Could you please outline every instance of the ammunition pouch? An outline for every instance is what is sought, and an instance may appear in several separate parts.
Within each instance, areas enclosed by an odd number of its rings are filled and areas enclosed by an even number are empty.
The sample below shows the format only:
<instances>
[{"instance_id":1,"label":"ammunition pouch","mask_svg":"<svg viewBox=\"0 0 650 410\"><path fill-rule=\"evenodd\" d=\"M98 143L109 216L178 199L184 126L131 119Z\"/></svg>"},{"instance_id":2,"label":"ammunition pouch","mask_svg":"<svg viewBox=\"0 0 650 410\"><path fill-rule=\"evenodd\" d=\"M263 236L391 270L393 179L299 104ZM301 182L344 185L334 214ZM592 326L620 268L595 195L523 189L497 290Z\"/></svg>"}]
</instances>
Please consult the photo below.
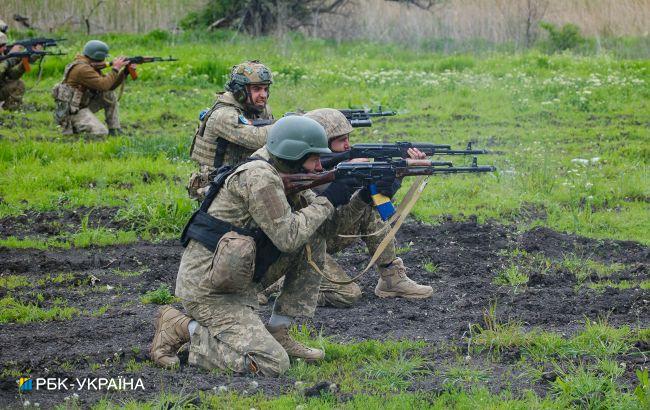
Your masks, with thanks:
<instances>
[{"instance_id":1,"label":"ammunition pouch","mask_svg":"<svg viewBox=\"0 0 650 410\"><path fill-rule=\"evenodd\" d=\"M58 105L55 112L55 118L60 125L62 119L68 115L73 115L77 113L83 105L84 96L84 92L65 83L59 83L52 88L52 95Z\"/></svg>"}]
</instances>

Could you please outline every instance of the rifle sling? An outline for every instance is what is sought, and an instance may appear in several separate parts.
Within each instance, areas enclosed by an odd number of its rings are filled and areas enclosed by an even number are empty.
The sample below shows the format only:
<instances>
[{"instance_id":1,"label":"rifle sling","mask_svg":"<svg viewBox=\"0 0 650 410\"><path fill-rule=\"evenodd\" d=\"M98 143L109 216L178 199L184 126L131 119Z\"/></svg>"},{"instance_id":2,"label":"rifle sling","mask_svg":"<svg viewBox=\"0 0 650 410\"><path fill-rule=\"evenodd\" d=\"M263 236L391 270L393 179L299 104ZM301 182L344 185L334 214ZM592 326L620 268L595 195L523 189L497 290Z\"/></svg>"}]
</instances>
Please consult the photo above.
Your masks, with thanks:
<instances>
[{"instance_id":1,"label":"rifle sling","mask_svg":"<svg viewBox=\"0 0 650 410\"><path fill-rule=\"evenodd\" d=\"M324 273L316 264L313 260L311 254L311 249L308 243L306 246L306 255L308 264L325 279L334 284L345 285L352 283L362 277L371 267L375 265L380 256L388 245L394 238L396 234L422 193L428 181L429 176L418 176L403 199L395 215L389 220L389 224L395 220L395 224L380 243L364 270L356 276L349 280L343 281L338 281L331 278Z\"/></svg>"}]
</instances>

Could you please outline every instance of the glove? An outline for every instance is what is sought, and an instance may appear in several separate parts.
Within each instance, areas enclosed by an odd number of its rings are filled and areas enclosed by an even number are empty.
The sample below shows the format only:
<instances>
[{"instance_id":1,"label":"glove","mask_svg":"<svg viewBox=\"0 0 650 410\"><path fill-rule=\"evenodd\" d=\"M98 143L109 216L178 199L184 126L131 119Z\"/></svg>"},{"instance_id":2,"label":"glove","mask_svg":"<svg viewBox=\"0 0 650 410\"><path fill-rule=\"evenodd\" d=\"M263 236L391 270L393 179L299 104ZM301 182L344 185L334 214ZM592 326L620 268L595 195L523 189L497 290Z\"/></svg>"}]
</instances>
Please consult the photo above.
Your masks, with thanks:
<instances>
[{"instance_id":1,"label":"glove","mask_svg":"<svg viewBox=\"0 0 650 410\"><path fill-rule=\"evenodd\" d=\"M357 188L357 181L353 178L346 178L342 179L338 179L331 183L319 196L325 196L332 204L335 207L349 203L350 199Z\"/></svg>"},{"instance_id":2,"label":"glove","mask_svg":"<svg viewBox=\"0 0 650 410\"><path fill-rule=\"evenodd\" d=\"M383 195L392 199L401 186L401 181L393 177L386 177L381 179L375 183L377 189L377 193ZM365 187L359 191L359 198L368 204L372 204L372 198L368 187Z\"/></svg>"},{"instance_id":3,"label":"glove","mask_svg":"<svg viewBox=\"0 0 650 410\"><path fill-rule=\"evenodd\" d=\"M378 193L383 195L392 199L401 186L401 181L396 178L392 178L388 179L383 179L377 182L376 185Z\"/></svg>"}]
</instances>

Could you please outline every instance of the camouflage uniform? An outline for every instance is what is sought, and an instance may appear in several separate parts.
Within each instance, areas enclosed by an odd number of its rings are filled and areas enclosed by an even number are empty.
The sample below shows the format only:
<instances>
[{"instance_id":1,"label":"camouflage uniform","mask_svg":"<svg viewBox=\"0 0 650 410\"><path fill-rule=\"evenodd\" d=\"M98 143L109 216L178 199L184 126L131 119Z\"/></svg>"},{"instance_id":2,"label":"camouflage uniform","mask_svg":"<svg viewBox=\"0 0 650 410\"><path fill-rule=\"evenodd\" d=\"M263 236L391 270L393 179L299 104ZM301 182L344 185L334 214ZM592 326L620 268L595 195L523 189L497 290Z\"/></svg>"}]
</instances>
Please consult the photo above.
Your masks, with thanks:
<instances>
[{"instance_id":1,"label":"camouflage uniform","mask_svg":"<svg viewBox=\"0 0 650 410\"><path fill-rule=\"evenodd\" d=\"M267 330L255 311L258 306L256 295L260 285L264 287L285 275L285 281L273 312L292 317L312 317L316 306L320 277L307 263L305 245L310 244L313 262L322 267L324 262L325 244L321 226L335 210L325 197L318 197L310 190L287 198L278 172L269 162L253 161L240 166L226 181L208 210L209 214L235 226L250 229L260 227L283 254L269 269L260 284L252 282L255 258L255 241L251 237L243 236L231 231L222 237L215 252L211 252L194 240L190 241L182 257L176 284L176 295L181 298L188 313L199 325L191 336L189 363L208 369L216 368L238 372L260 372L265 375L279 375L289 367L288 354ZM266 159L270 158L266 148L261 148L254 155Z\"/></svg>"},{"instance_id":2,"label":"camouflage uniform","mask_svg":"<svg viewBox=\"0 0 650 410\"><path fill-rule=\"evenodd\" d=\"M13 110L17 109L21 106L23 97L25 92L25 87L24 83L20 78L25 71L20 59L16 58L11 58L0 62L0 106L5 109L9 110Z\"/></svg>"},{"instance_id":3,"label":"camouflage uniform","mask_svg":"<svg viewBox=\"0 0 650 410\"><path fill-rule=\"evenodd\" d=\"M65 68L63 81L53 88L52 93L57 105L55 113L55 119L62 128L64 134L79 133L83 132L98 135L107 135L110 129L120 129L120 123L118 115L119 104L114 90L123 82L126 76L127 70L118 71L113 69L106 75L102 74L100 69L91 66L92 60L82 55L77 55L74 61ZM100 110L104 110L107 126L102 123L95 115Z\"/></svg>"},{"instance_id":4,"label":"camouflage uniform","mask_svg":"<svg viewBox=\"0 0 650 410\"><path fill-rule=\"evenodd\" d=\"M19 78L26 72L20 58L11 58L0 62L0 107L9 110L14 110L19 108L22 103L22 99L25 92L25 87L24 82ZM7 44L7 38L4 33L0 33L0 46ZM38 57L35 56L30 58L30 62L34 62Z\"/></svg>"},{"instance_id":5,"label":"camouflage uniform","mask_svg":"<svg viewBox=\"0 0 650 410\"><path fill-rule=\"evenodd\" d=\"M325 232L327 248L327 253L324 271L325 275L337 281L347 281L351 279L331 255L341 251L358 240L358 238L346 238L338 235L354 235L361 236L361 240L365 243L369 254L373 255L391 227L383 221L372 205L368 204L360 199L357 192L349 204L338 208L332 221L325 226L329 227ZM388 283L399 283L401 287L396 295L406 297L425 297L432 288L415 284L405 274L405 269L400 258L396 258L395 247L395 240L391 240L379 256L376 265L382 277L392 277L395 272L397 277L388 279ZM352 283L342 285L322 280L318 301L318 306L349 307L361 298L361 290L358 284ZM304 115L319 122L325 129L330 142L335 139L348 134L353 130L346 118L337 110L325 108L308 112ZM377 286L375 293L379 295L385 293L387 280ZM263 302L267 293L272 293L278 285L271 287L258 297ZM314 190L319 191L325 188L321 186ZM389 268L384 268L390 264L394 265ZM375 235L370 235L377 232L383 232Z\"/></svg>"},{"instance_id":6,"label":"camouflage uniform","mask_svg":"<svg viewBox=\"0 0 650 410\"><path fill-rule=\"evenodd\" d=\"M240 101L232 91L227 91L217 94L217 99L212 107L206 114L196 131L189 156L200 165L200 172L191 174L188 189L191 197L197 199L202 198L202 191L208 184L208 174L222 165L232 165L240 163L254 152L264 146L270 126L253 126L248 123L253 120L272 120L273 117L268 103L260 113L248 108ZM269 69L257 61L251 61L234 66L231 75L231 80L236 77L243 79L250 84L272 84ZM269 77L259 78L260 71L267 73Z\"/></svg>"}]
</instances>

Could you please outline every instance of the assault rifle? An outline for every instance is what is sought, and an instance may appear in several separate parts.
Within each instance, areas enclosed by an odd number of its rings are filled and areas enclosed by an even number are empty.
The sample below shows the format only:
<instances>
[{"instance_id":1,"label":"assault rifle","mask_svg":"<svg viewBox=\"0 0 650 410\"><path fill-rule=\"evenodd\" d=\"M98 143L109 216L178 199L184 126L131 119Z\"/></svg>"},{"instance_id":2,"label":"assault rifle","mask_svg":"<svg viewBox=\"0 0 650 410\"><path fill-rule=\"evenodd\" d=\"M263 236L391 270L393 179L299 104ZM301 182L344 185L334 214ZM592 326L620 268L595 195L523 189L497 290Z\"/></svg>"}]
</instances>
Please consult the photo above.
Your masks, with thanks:
<instances>
[{"instance_id":1,"label":"assault rifle","mask_svg":"<svg viewBox=\"0 0 650 410\"><path fill-rule=\"evenodd\" d=\"M338 109L349 121L351 126L355 128L362 127L371 127L372 123L371 118L374 117L393 116L398 114L394 111L383 111L380 105L377 112L374 112L370 109ZM264 119L257 119L255 120L248 120L247 125L262 126L272 125L276 120ZM298 115L303 115L305 112L288 112L283 115L285 116ZM208 111L204 109L199 116L202 121L201 115Z\"/></svg>"},{"instance_id":2,"label":"assault rifle","mask_svg":"<svg viewBox=\"0 0 650 410\"><path fill-rule=\"evenodd\" d=\"M377 112L373 112L373 110L363 109L340 109L339 111L344 114L352 126L353 127L371 127L372 123L371 118L375 117L394 116L398 114L394 111L383 111L381 105L378 108Z\"/></svg>"},{"instance_id":3,"label":"assault rifle","mask_svg":"<svg viewBox=\"0 0 650 410\"><path fill-rule=\"evenodd\" d=\"M373 201L383 220L387 220L395 213L395 209L389 199L378 193L375 184L386 177L402 178L408 176L467 173L479 173L492 172L497 169L493 166L479 166L475 156L470 166L456 167L449 161L437 161L405 159L377 162L352 162L340 163L332 170L320 173L308 174L288 174L282 175L285 192L290 194L313 188L340 179L352 178L357 180L360 186L368 186Z\"/></svg>"},{"instance_id":4,"label":"assault rifle","mask_svg":"<svg viewBox=\"0 0 650 410\"><path fill-rule=\"evenodd\" d=\"M66 38L58 38L60 39L52 38L46 38L43 37L39 38L35 38L19 40L13 43L14 44L7 45L7 48L10 49L14 46L18 45L24 47L28 51L39 51L32 48L37 45L41 45L45 48L46 47L50 47L57 46L59 41L66 41Z\"/></svg>"},{"instance_id":5,"label":"assault rifle","mask_svg":"<svg viewBox=\"0 0 650 410\"><path fill-rule=\"evenodd\" d=\"M31 68L29 58L35 55L39 56L52 55L66 55L62 53L58 53L46 52L42 50L35 50L34 47L41 44L44 48L57 46L59 41L64 41L67 39L61 38L58 39L54 38L47 38L42 37L38 38L35 38L19 40L6 46L7 50L9 50L15 46L22 46L25 50L20 52L10 53L0 57L0 61L9 58L21 58L23 66L26 72L30 72Z\"/></svg>"},{"instance_id":6,"label":"assault rifle","mask_svg":"<svg viewBox=\"0 0 650 410\"><path fill-rule=\"evenodd\" d=\"M465 150L453 150L450 145L445 145L425 143L397 142L395 143L364 143L352 145L351 149L341 153L325 154L321 155L321 161L323 168L330 169L342 162L357 158L372 158L376 161L387 161L393 158L408 158L408 149L415 148L421 151L428 156L437 155L473 155L488 154L487 150L477 150L472 148L472 144L470 141Z\"/></svg>"},{"instance_id":7,"label":"assault rifle","mask_svg":"<svg viewBox=\"0 0 650 410\"><path fill-rule=\"evenodd\" d=\"M162 62L179 61L171 56L167 58L150 56L134 56L132 57L125 57L123 58L131 64L139 64L159 62ZM108 66L112 66L112 62L100 62L91 64L96 68L102 69ZM130 76L132 80L136 80L138 76L136 70L131 68L127 66L128 71Z\"/></svg>"},{"instance_id":8,"label":"assault rifle","mask_svg":"<svg viewBox=\"0 0 650 410\"><path fill-rule=\"evenodd\" d=\"M26 73L27 72L31 71L30 58L33 56L58 55L66 55L63 53L58 53L43 51L35 50L31 51L11 52L4 55L0 55L0 61L12 58L20 58Z\"/></svg>"}]
</instances>

